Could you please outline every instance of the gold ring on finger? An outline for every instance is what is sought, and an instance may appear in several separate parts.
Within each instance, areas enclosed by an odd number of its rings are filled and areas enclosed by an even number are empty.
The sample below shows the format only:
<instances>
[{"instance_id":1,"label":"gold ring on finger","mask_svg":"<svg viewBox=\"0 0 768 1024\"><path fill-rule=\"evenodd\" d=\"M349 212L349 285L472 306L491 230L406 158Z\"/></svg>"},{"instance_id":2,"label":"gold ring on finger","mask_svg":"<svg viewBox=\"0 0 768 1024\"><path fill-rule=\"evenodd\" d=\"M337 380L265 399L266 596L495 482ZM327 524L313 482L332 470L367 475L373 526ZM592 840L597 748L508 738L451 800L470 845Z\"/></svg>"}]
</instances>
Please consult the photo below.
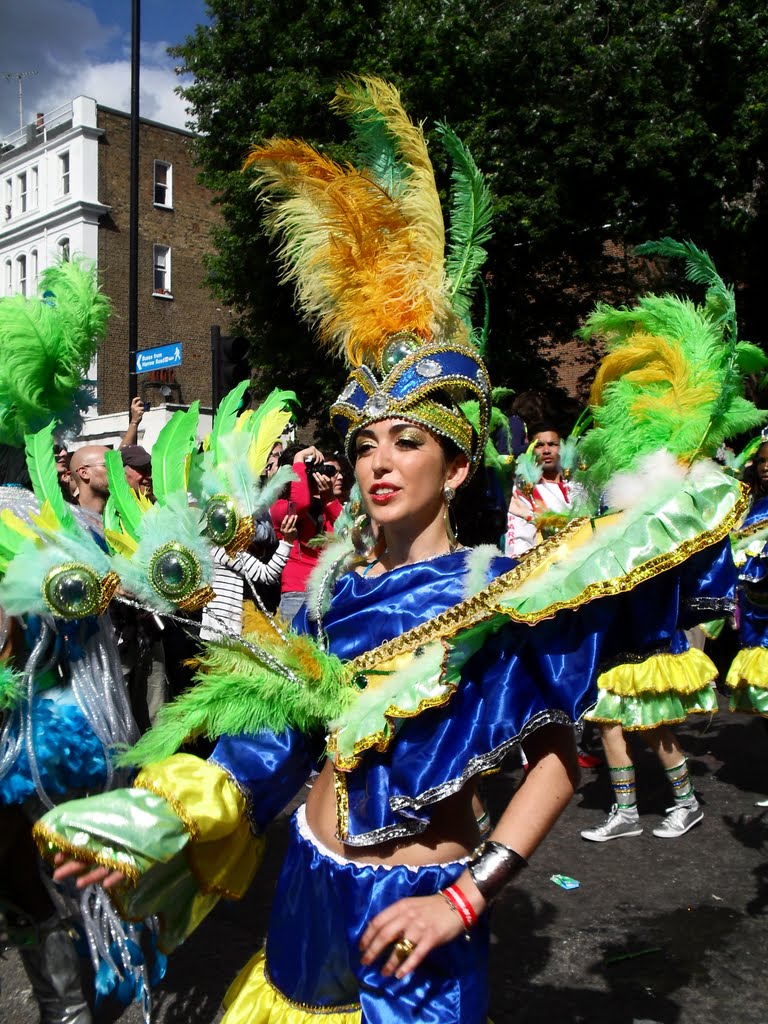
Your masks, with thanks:
<instances>
[{"instance_id":1,"label":"gold ring on finger","mask_svg":"<svg viewBox=\"0 0 768 1024\"><path fill-rule=\"evenodd\" d=\"M394 945L393 950L401 963L407 959L415 949L415 944L405 937L396 942Z\"/></svg>"}]
</instances>

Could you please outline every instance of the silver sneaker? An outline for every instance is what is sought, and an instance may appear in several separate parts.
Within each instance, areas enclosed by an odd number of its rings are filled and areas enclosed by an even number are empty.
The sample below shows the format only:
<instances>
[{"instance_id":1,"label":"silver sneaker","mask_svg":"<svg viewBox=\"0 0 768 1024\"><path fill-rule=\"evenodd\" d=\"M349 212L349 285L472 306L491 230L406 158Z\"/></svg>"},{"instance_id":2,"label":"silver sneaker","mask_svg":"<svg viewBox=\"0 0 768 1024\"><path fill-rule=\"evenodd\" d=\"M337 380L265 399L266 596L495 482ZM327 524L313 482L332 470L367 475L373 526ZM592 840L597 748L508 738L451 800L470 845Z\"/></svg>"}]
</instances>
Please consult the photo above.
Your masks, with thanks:
<instances>
[{"instance_id":1,"label":"silver sneaker","mask_svg":"<svg viewBox=\"0 0 768 1024\"><path fill-rule=\"evenodd\" d=\"M642 833L643 829L639 822L636 810L630 811L620 808L614 803L606 820L600 825L594 828L581 831L580 836L588 841L603 842L618 838L637 836Z\"/></svg>"},{"instance_id":2,"label":"silver sneaker","mask_svg":"<svg viewBox=\"0 0 768 1024\"><path fill-rule=\"evenodd\" d=\"M704 814L695 798L690 804L684 804L668 809L666 816L660 825L653 829L653 835L663 838L676 838L684 834L703 819Z\"/></svg>"}]
</instances>

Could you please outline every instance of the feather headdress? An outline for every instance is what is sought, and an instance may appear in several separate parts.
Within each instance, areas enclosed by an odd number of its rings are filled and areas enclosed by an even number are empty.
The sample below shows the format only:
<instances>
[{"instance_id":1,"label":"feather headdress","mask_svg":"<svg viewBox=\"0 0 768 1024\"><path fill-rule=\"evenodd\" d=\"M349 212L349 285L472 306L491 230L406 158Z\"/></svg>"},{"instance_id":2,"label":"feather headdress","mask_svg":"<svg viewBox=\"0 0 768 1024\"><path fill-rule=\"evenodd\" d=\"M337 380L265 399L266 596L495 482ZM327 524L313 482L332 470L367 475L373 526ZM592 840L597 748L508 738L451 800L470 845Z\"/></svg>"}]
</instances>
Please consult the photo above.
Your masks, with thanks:
<instances>
[{"instance_id":1,"label":"feather headdress","mask_svg":"<svg viewBox=\"0 0 768 1024\"><path fill-rule=\"evenodd\" d=\"M483 457L490 405L490 384L470 329L470 301L490 231L490 197L470 154L446 124L437 129L454 163L452 221L447 258L445 227L433 170L422 129L407 117L395 87L377 78L363 77L339 85L332 106L349 120L361 159L361 168L338 164L300 140L275 139L253 149L244 167L257 173L254 185L268 205L268 226L279 237L284 279L295 284L298 307L316 327L322 343L347 360L354 373L330 413L349 450L354 432L366 423L399 415L421 423L454 441L470 458L473 470ZM469 397L478 400L481 411L479 436L475 436L459 405Z\"/></svg>"},{"instance_id":2,"label":"feather headdress","mask_svg":"<svg viewBox=\"0 0 768 1024\"><path fill-rule=\"evenodd\" d=\"M54 461L51 423L34 435L27 435L25 442L27 463L37 503L37 509L27 505L22 516L8 504L0 512L0 605L10 614L52 614L58 618L75 619L103 612L114 594L119 581L108 556L87 528L82 526L61 493ZM10 493L11 505L17 493L14 488Z\"/></svg>"},{"instance_id":3,"label":"feather headdress","mask_svg":"<svg viewBox=\"0 0 768 1024\"><path fill-rule=\"evenodd\" d=\"M708 255L692 244L666 239L638 247L639 254L686 257L688 280L708 285L703 305L671 295L645 295L631 308L617 308L599 303L581 332L586 339L598 335L607 340L608 352L597 373L590 397L595 426L580 441L579 454L589 468L579 479L593 504L597 504L608 482L618 473L633 471L643 457L663 449L673 454L685 467L700 457L712 457L726 438L755 429L767 416L743 396L743 374L768 365L768 359L757 346L737 341L734 290L724 284Z\"/></svg>"},{"instance_id":4,"label":"feather headdress","mask_svg":"<svg viewBox=\"0 0 768 1024\"><path fill-rule=\"evenodd\" d=\"M196 401L187 411L178 410L162 429L152 451L152 474L155 503L130 488L126 480L120 451L109 451L105 456L110 495L105 512L105 537L113 553L113 565L126 590L155 611L170 612L178 608L187 611L197 610L214 597L211 582L213 573L212 550L203 536L204 518L201 510L190 506L187 491L190 456L195 445L199 409Z\"/></svg>"},{"instance_id":5,"label":"feather headdress","mask_svg":"<svg viewBox=\"0 0 768 1024\"><path fill-rule=\"evenodd\" d=\"M105 332L110 308L108 300L98 289L94 268L89 270L83 262L60 262L41 273L38 297L28 299L17 295L0 300L0 443L21 447L25 435L39 430L53 419L58 429L76 430L81 415L93 398L87 382L88 368Z\"/></svg>"},{"instance_id":6,"label":"feather headdress","mask_svg":"<svg viewBox=\"0 0 768 1024\"><path fill-rule=\"evenodd\" d=\"M190 490L203 511L207 536L213 544L224 547L230 555L248 546L254 535L254 517L262 513L274 503L283 487L293 478L290 467L282 467L267 481L262 480L270 453L293 415L288 404L297 400L294 392L274 389L257 410L238 412L248 381L235 387L221 402L203 452L193 458L189 484Z\"/></svg>"}]
</instances>

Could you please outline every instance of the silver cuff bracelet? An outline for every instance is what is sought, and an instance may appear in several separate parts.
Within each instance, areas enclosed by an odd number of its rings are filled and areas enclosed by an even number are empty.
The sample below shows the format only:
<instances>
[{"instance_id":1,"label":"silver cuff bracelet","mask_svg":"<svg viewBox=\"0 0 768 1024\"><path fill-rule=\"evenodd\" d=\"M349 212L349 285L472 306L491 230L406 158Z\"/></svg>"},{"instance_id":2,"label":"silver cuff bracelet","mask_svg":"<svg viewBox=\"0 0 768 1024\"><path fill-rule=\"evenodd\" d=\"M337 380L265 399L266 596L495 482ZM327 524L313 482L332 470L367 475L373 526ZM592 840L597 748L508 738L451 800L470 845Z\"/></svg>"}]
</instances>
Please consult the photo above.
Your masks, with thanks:
<instances>
[{"instance_id":1,"label":"silver cuff bracelet","mask_svg":"<svg viewBox=\"0 0 768 1024\"><path fill-rule=\"evenodd\" d=\"M502 888L528 864L527 860L505 845L494 841L487 841L480 844L475 850L467 866L475 885L488 903L500 892Z\"/></svg>"}]
</instances>

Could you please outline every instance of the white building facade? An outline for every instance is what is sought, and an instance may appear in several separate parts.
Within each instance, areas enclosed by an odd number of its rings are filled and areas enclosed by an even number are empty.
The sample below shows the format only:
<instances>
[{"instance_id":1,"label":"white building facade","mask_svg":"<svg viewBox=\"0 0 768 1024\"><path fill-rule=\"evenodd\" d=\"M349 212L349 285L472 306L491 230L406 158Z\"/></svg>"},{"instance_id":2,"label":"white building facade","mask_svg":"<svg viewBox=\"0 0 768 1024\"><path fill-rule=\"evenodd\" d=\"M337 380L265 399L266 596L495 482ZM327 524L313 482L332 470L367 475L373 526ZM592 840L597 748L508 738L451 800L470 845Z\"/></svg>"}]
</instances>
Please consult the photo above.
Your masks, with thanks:
<instances>
[{"instance_id":1,"label":"white building facade","mask_svg":"<svg viewBox=\"0 0 768 1024\"><path fill-rule=\"evenodd\" d=\"M34 295L40 272L61 256L79 252L96 262L98 254L98 219L109 209L98 200L98 150L100 131L97 126L97 106L95 100L81 96L47 115L38 115L36 122L26 126L0 142L0 297L15 294Z\"/></svg>"}]
</instances>

